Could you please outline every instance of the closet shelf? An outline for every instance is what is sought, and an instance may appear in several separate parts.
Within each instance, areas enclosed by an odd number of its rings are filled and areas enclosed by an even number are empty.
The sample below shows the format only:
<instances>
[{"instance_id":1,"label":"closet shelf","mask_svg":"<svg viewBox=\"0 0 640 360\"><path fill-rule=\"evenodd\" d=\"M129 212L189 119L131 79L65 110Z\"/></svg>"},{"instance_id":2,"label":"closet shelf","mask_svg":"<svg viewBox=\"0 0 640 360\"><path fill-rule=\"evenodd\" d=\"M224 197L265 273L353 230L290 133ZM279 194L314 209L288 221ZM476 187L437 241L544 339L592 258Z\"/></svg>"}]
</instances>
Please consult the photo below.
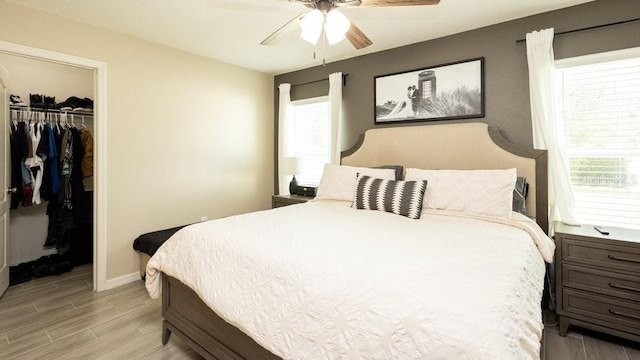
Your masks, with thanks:
<instances>
[{"instance_id":1,"label":"closet shelf","mask_svg":"<svg viewBox=\"0 0 640 360\"><path fill-rule=\"evenodd\" d=\"M12 110L22 111L29 112L36 112L45 113L62 114L77 115L88 116L93 116L93 111L63 111L60 109L35 108L30 107L18 106L10 105L9 109Z\"/></svg>"}]
</instances>

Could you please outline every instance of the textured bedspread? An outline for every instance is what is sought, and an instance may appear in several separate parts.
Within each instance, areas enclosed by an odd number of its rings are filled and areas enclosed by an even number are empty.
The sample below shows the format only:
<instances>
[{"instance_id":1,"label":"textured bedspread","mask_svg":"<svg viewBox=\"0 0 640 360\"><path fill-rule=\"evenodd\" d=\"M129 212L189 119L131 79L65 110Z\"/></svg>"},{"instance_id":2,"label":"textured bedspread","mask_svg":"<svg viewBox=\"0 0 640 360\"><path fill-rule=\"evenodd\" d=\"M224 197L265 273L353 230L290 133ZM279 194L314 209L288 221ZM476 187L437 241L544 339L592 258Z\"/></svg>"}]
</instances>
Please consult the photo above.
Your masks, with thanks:
<instances>
[{"instance_id":1,"label":"textured bedspread","mask_svg":"<svg viewBox=\"0 0 640 360\"><path fill-rule=\"evenodd\" d=\"M554 245L548 237L531 238L530 220L513 221L514 226L472 218L429 213L416 220L378 211L354 210L344 203L311 202L201 223L183 228L162 245L148 263L146 285L151 297L159 298L161 290L160 271L173 276L191 288L221 317L247 334L268 350L286 359L538 359L542 328L540 307L545 271L543 255L550 260Z\"/></svg>"}]
</instances>

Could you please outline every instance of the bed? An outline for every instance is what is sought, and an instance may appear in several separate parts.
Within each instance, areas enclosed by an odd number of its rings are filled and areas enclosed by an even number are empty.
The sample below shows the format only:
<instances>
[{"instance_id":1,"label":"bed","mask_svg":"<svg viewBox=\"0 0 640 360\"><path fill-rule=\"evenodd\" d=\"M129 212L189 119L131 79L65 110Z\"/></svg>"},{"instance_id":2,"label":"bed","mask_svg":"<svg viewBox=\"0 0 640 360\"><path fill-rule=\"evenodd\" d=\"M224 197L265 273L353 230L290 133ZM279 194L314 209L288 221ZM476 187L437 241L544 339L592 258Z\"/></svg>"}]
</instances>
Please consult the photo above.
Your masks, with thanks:
<instances>
[{"instance_id":1,"label":"bed","mask_svg":"<svg viewBox=\"0 0 640 360\"><path fill-rule=\"evenodd\" d=\"M146 277L146 268L147 264L150 259L165 241L169 239L175 233L186 225L185 225L159 230L142 234L135 239L133 243L133 249L139 254L140 268L140 277L144 280Z\"/></svg>"},{"instance_id":2,"label":"bed","mask_svg":"<svg viewBox=\"0 0 640 360\"><path fill-rule=\"evenodd\" d=\"M510 212L507 218L477 213L428 207L441 193L428 193L435 187L451 184L430 178L426 181L426 200L417 220L383 211L353 209L350 201L326 197L328 186L320 185L319 199L306 203L196 224L181 229L160 247L147 266L147 288L152 297L162 297L163 345L174 332L207 359L427 358L436 359L538 359L542 328L541 303L546 262L553 258L554 244L542 231L547 228L546 151L518 148L503 138L498 130L481 123L466 123L370 129L354 148L343 153L341 171L351 166L360 169L391 165L404 165L407 178L419 176L421 169L456 170L465 176L481 171L512 169L531 184L525 207L529 216ZM473 195L478 184L474 181L468 185ZM372 180L358 175L358 188L362 182Z\"/></svg>"}]
</instances>

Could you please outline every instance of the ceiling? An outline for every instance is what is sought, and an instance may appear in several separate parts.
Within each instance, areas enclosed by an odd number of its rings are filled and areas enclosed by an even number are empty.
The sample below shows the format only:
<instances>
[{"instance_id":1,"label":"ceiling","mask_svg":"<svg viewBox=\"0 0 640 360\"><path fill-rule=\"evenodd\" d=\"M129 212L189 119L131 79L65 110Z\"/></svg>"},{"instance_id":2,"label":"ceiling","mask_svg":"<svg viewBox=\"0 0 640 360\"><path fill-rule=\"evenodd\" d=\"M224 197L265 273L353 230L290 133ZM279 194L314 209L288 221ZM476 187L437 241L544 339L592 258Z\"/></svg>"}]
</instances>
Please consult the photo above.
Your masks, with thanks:
<instances>
[{"instance_id":1,"label":"ceiling","mask_svg":"<svg viewBox=\"0 0 640 360\"><path fill-rule=\"evenodd\" d=\"M284 0L32 0L6 0L11 2L53 13L99 27L127 34L161 44L261 72L276 75L322 64L322 59L331 62L441 37L540 13L589 2L594 0L441 0L440 5L372 8L345 8L340 10L373 41L373 45L361 50L355 50L347 40L332 46L314 46L301 39L296 31L275 46L265 46L258 43L294 17L310 10L301 4Z\"/></svg>"}]
</instances>

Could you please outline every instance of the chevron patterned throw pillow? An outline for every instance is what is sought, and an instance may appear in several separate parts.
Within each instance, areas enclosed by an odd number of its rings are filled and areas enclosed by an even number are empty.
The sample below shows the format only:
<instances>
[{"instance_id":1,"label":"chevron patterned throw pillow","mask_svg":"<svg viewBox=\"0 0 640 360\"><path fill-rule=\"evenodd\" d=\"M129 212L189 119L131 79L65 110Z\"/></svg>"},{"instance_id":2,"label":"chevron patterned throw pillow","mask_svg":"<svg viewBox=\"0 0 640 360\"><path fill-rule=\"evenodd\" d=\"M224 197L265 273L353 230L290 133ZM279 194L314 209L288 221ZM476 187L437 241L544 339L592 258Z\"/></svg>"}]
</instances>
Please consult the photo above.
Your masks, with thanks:
<instances>
[{"instance_id":1,"label":"chevron patterned throw pillow","mask_svg":"<svg viewBox=\"0 0 640 360\"><path fill-rule=\"evenodd\" d=\"M352 207L359 209L376 210L388 212L414 219L420 219L424 196L427 185L427 180L401 181L386 180L358 174Z\"/></svg>"}]
</instances>

